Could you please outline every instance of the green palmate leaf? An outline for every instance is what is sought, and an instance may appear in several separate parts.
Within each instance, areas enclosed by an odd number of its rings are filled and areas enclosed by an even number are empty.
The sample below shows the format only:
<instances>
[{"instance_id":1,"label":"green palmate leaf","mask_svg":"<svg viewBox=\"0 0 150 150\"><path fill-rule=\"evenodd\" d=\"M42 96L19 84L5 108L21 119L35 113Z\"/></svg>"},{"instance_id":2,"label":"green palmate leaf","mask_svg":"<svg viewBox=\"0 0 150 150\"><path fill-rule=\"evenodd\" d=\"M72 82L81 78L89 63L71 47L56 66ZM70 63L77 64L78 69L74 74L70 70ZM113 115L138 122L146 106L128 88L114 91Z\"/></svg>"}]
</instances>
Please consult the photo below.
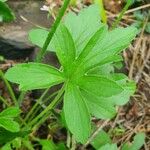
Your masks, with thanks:
<instances>
[{"instance_id":1,"label":"green palmate leaf","mask_svg":"<svg viewBox=\"0 0 150 150\"><path fill-rule=\"evenodd\" d=\"M26 90L41 89L50 87L50 86L58 84L64 81L64 79L62 73L53 67L48 65L36 63L29 63L27 64L22 64L16 65L16 66L12 68L7 71L5 77L10 81L15 83L20 84L20 89L22 90Z\"/></svg>"},{"instance_id":2,"label":"green palmate leaf","mask_svg":"<svg viewBox=\"0 0 150 150\"><path fill-rule=\"evenodd\" d=\"M3 0L1 1L0 2L0 17L2 22L9 22L15 19L15 17L8 5L5 3L4 2L6 1Z\"/></svg>"},{"instance_id":3,"label":"green palmate leaf","mask_svg":"<svg viewBox=\"0 0 150 150\"><path fill-rule=\"evenodd\" d=\"M78 81L78 86L79 84L80 88L95 95L105 97L112 97L110 96L115 95L122 92L123 90L121 86L114 81L109 79L106 77L98 75L99 76L93 75L87 75L89 76L85 76L81 77Z\"/></svg>"},{"instance_id":4,"label":"green palmate leaf","mask_svg":"<svg viewBox=\"0 0 150 150\"><path fill-rule=\"evenodd\" d=\"M1 127L9 131L14 132L18 132L20 129L19 124L16 122L12 120L14 119L0 117L0 127Z\"/></svg>"},{"instance_id":5,"label":"green palmate leaf","mask_svg":"<svg viewBox=\"0 0 150 150\"><path fill-rule=\"evenodd\" d=\"M122 50L128 46L137 33L136 29L132 27L124 28L119 28L109 32L107 26L100 24L99 13L99 8L95 5L93 5L88 8L84 9L77 15L73 13L69 13L66 17L64 23L65 25L61 24L57 29L47 50L53 50L55 51L62 66L62 72L48 65L33 63L17 65L6 72L6 78L10 81L20 85L20 89L24 90L43 89L63 82L67 82L66 85L64 97L64 104L63 108L66 124L69 129L78 142L85 143L87 140L91 131L90 114L103 119L112 118L116 114L115 105L121 105L126 103L128 98L134 91L135 85L126 79L126 77L110 75L111 69L109 69L109 73L105 73L104 77L103 67L109 67L115 62L122 60L122 59L118 54ZM35 44L42 47L48 34L48 31L41 29L31 30L29 36L30 40ZM102 150L107 149L116 150L116 145L105 145ZM101 73L99 73L94 69L100 69L97 67L101 67Z\"/></svg>"},{"instance_id":6,"label":"green palmate leaf","mask_svg":"<svg viewBox=\"0 0 150 150\"><path fill-rule=\"evenodd\" d=\"M74 39L77 52L77 55L81 52L86 45L90 39L95 33L99 28L101 24L100 22L99 7L96 5L91 5L91 6L80 11L80 12L77 16L75 13L71 12L66 16L64 22L67 27L69 30Z\"/></svg>"},{"instance_id":7,"label":"green palmate leaf","mask_svg":"<svg viewBox=\"0 0 150 150\"><path fill-rule=\"evenodd\" d=\"M105 64L107 62L108 64L108 61L103 61L109 58L110 60L111 63L112 61L112 59L110 59L112 57L120 52L124 49L128 47L130 43L134 38L136 36L137 32L136 28L132 27L127 27L129 28L118 28L112 31L107 33L107 34L103 39L102 41L97 43L91 51L85 58L83 64L85 69L88 70L97 66Z\"/></svg>"},{"instance_id":8,"label":"green palmate leaf","mask_svg":"<svg viewBox=\"0 0 150 150\"><path fill-rule=\"evenodd\" d=\"M98 149L99 150L118 150L117 145L115 144L107 144Z\"/></svg>"},{"instance_id":9,"label":"green palmate leaf","mask_svg":"<svg viewBox=\"0 0 150 150\"><path fill-rule=\"evenodd\" d=\"M113 118L116 114L116 110L114 106L111 101L106 99L106 98L95 96L95 95L88 92L82 91L82 94L86 100L87 105L91 114L92 115L98 118L104 119L108 119Z\"/></svg>"},{"instance_id":10,"label":"green palmate leaf","mask_svg":"<svg viewBox=\"0 0 150 150\"><path fill-rule=\"evenodd\" d=\"M65 26L61 24L59 28L58 28L53 40L55 49L56 51L56 53L60 62L64 69L64 73L65 71L67 76L71 73L72 74L71 70L72 66L71 63L72 65L75 59L76 53L74 42L71 35L70 34L68 30Z\"/></svg>"},{"instance_id":11,"label":"green palmate leaf","mask_svg":"<svg viewBox=\"0 0 150 150\"><path fill-rule=\"evenodd\" d=\"M65 92L64 99L64 112L67 125L70 130L74 135L78 142L85 143L87 140L90 134L91 127L90 126L90 117L89 112L86 105L85 101L81 95L81 94L77 86L70 83L67 87Z\"/></svg>"},{"instance_id":12,"label":"green palmate leaf","mask_svg":"<svg viewBox=\"0 0 150 150\"><path fill-rule=\"evenodd\" d=\"M10 118L17 117L20 113L21 112L19 108L17 107L11 107L6 109L0 113L0 117L5 117Z\"/></svg>"},{"instance_id":13,"label":"green palmate leaf","mask_svg":"<svg viewBox=\"0 0 150 150\"><path fill-rule=\"evenodd\" d=\"M98 149L103 146L107 144L113 143L112 142L109 136L105 131L101 130L96 136L91 143L94 148L97 149Z\"/></svg>"}]
</instances>

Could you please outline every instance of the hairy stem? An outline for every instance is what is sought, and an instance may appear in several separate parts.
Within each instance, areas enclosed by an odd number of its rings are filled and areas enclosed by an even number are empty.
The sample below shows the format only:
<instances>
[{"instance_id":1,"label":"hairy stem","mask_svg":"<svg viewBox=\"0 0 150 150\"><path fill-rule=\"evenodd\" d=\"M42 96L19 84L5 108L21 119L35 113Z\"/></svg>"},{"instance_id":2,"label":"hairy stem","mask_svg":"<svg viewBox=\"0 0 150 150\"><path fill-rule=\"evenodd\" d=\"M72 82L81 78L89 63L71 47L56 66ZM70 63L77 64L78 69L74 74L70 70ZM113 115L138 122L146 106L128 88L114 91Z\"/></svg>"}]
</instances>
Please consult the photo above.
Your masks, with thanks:
<instances>
[{"instance_id":1,"label":"hairy stem","mask_svg":"<svg viewBox=\"0 0 150 150\"><path fill-rule=\"evenodd\" d=\"M56 105L58 103L64 92L65 89L65 83L59 91L56 97L55 98L47 107L45 110L43 110L37 117L33 119L33 120L28 124L29 127L35 126L34 125L37 123L38 124L41 120L38 119L41 119L41 118L44 119L44 118L42 118L44 115L47 114L47 112L48 112L53 109ZM38 120L40 121L37 123Z\"/></svg>"},{"instance_id":2,"label":"hairy stem","mask_svg":"<svg viewBox=\"0 0 150 150\"><path fill-rule=\"evenodd\" d=\"M31 121L34 117L36 113L42 108L42 109L45 109L47 107L43 104L49 101L48 100L49 100L58 94L58 91L55 92L45 99L43 99L43 101L41 103L39 103L40 106L39 107L36 107L36 109L34 111L31 115L28 121ZM44 105L44 107L42 107ZM41 105L42 105L42 106Z\"/></svg>"},{"instance_id":3,"label":"hairy stem","mask_svg":"<svg viewBox=\"0 0 150 150\"><path fill-rule=\"evenodd\" d=\"M33 114L34 112L37 107L39 103L41 103L42 100L48 92L49 91L49 87L48 89L46 89L39 99L38 99L29 112L25 118L24 121L27 121L29 118L31 114L32 116L32 112Z\"/></svg>"},{"instance_id":4,"label":"hairy stem","mask_svg":"<svg viewBox=\"0 0 150 150\"><path fill-rule=\"evenodd\" d=\"M37 130L40 126L42 124L50 117L51 113L51 110L50 112L48 111L40 120L39 122L34 125L32 129L32 133L36 132Z\"/></svg>"},{"instance_id":5,"label":"hairy stem","mask_svg":"<svg viewBox=\"0 0 150 150\"><path fill-rule=\"evenodd\" d=\"M5 79L4 74L1 69L0 71L0 76L4 82L12 99L15 105L18 106L18 103L14 93L11 86L7 80Z\"/></svg>"},{"instance_id":6,"label":"hairy stem","mask_svg":"<svg viewBox=\"0 0 150 150\"><path fill-rule=\"evenodd\" d=\"M21 92L21 94L19 96L18 101L19 107L21 105L22 101L24 98L26 94L26 91L25 91Z\"/></svg>"},{"instance_id":7,"label":"hairy stem","mask_svg":"<svg viewBox=\"0 0 150 150\"><path fill-rule=\"evenodd\" d=\"M1 96L0 97L0 101L1 101L8 107L11 105L8 103L6 99Z\"/></svg>"},{"instance_id":8,"label":"hairy stem","mask_svg":"<svg viewBox=\"0 0 150 150\"><path fill-rule=\"evenodd\" d=\"M128 0L125 6L120 13L118 17L115 21L112 26L112 29L115 29L117 27L121 20L123 16L129 7L132 3L132 0Z\"/></svg>"}]
</instances>

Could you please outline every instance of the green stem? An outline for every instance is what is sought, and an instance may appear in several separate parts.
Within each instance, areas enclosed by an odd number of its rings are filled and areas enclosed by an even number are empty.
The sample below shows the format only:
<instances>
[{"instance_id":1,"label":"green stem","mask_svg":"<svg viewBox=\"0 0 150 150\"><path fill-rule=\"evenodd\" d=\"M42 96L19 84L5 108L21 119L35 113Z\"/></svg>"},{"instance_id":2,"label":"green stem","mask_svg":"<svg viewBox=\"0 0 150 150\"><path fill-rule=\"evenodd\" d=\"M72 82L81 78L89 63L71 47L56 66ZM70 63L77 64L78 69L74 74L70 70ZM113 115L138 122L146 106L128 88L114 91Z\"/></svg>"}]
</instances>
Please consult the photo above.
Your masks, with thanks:
<instances>
[{"instance_id":1,"label":"green stem","mask_svg":"<svg viewBox=\"0 0 150 150\"><path fill-rule=\"evenodd\" d=\"M42 118L46 113L47 115L47 111L48 112L54 108L59 101L64 92L65 88L65 84L64 84L58 93L54 100L48 105L46 109L41 112L38 116L31 121L31 122L27 125L31 127L36 124L38 120L39 120L38 124L41 120L38 119Z\"/></svg>"},{"instance_id":2,"label":"green stem","mask_svg":"<svg viewBox=\"0 0 150 150\"><path fill-rule=\"evenodd\" d=\"M58 91L57 91L53 93L44 100L43 101L45 104L47 102L57 94L58 94Z\"/></svg>"},{"instance_id":3,"label":"green stem","mask_svg":"<svg viewBox=\"0 0 150 150\"><path fill-rule=\"evenodd\" d=\"M1 96L0 95L0 99L8 108L10 106L6 99L5 99Z\"/></svg>"},{"instance_id":4,"label":"green stem","mask_svg":"<svg viewBox=\"0 0 150 150\"><path fill-rule=\"evenodd\" d=\"M45 103L52 98L57 94L58 94L58 91L55 92L48 97L44 100L43 101L42 105L43 104ZM40 110L42 106L41 107L37 107L35 111L31 114L30 119L27 121L31 121L34 117L36 113Z\"/></svg>"},{"instance_id":5,"label":"green stem","mask_svg":"<svg viewBox=\"0 0 150 150\"><path fill-rule=\"evenodd\" d=\"M4 74L1 69L0 71L0 76L4 82L12 99L15 105L18 106L18 103L14 93L11 86L7 80L5 79Z\"/></svg>"},{"instance_id":6,"label":"green stem","mask_svg":"<svg viewBox=\"0 0 150 150\"><path fill-rule=\"evenodd\" d=\"M21 92L21 94L19 96L18 101L19 107L21 105L22 101L24 98L26 94L26 91L25 91Z\"/></svg>"},{"instance_id":7,"label":"green stem","mask_svg":"<svg viewBox=\"0 0 150 150\"><path fill-rule=\"evenodd\" d=\"M41 124L43 124L50 115L52 113L48 111L40 120L40 121L33 126L32 131L33 133L39 128Z\"/></svg>"},{"instance_id":8,"label":"green stem","mask_svg":"<svg viewBox=\"0 0 150 150\"><path fill-rule=\"evenodd\" d=\"M63 5L58 14L58 18L57 16L56 20L52 26L49 32L46 40L41 51L38 52L40 53L38 53L36 58L36 62L41 62L41 61L45 54L48 46L56 30L59 25L62 18L63 17L66 10L69 4L70 0L65 0Z\"/></svg>"},{"instance_id":9,"label":"green stem","mask_svg":"<svg viewBox=\"0 0 150 150\"><path fill-rule=\"evenodd\" d=\"M68 148L69 150L71 146L71 135L69 131L67 129L67 144L66 144Z\"/></svg>"},{"instance_id":10,"label":"green stem","mask_svg":"<svg viewBox=\"0 0 150 150\"><path fill-rule=\"evenodd\" d=\"M125 6L122 10L118 17L115 21L112 26L112 30L116 28L120 22L123 16L126 11L126 9L127 11L129 7L132 3L132 0L128 0Z\"/></svg>"},{"instance_id":11,"label":"green stem","mask_svg":"<svg viewBox=\"0 0 150 150\"><path fill-rule=\"evenodd\" d=\"M70 150L76 150L76 142L74 136L72 134L72 145Z\"/></svg>"},{"instance_id":12,"label":"green stem","mask_svg":"<svg viewBox=\"0 0 150 150\"><path fill-rule=\"evenodd\" d=\"M42 100L48 92L49 91L49 87L48 90L47 88L41 96L36 102L27 115L24 120L26 122L29 118L32 113L34 113L34 111L38 105Z\"/></svg>"}]
</instances>

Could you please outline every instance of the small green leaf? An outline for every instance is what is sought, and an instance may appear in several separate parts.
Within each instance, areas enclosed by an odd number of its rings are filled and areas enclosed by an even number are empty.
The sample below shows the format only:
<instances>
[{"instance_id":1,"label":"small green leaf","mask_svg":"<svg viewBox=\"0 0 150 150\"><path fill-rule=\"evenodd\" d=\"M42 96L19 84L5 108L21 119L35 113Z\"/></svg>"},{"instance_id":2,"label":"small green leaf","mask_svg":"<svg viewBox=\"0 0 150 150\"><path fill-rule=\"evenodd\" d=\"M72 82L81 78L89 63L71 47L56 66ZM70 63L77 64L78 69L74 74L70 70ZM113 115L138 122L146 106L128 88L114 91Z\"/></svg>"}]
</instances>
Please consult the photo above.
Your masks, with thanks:
<instances>
[{"instance_id":1,"label":"small green leaf","mask_svg":"<svg viewBox=\"0 0 150 150\"><path fill-rule=\"evenodd\" d=\"M0 0L2 2L6 2L8 0Z\"/></svg>"},{"instance_id":2,"label":"small green leaf","mask_svg":"<svg viewBox=\"0 0 150 150\"><path fill-rule=\"evenodd\" d=\"M22 138L19 137L15 138L12 142L12 146L17 149L21 148L21 139Z\"/></svg>"},{"instance_id":3,"label":"small green leaf","mask_svg":"<svg viewBox=\"0 0 150 150\"><path fill-rule=\"evenodd\" d=\"M128 145L127 142L122 148L122 150L140 150L140 148L144 145L145 139L145 134L143 133L138 133L134 138L133 144L132 145Z\"/></svg>"},{"instance_id":4,"label":"small green leaf","mask_svg":"<svg viewBox=\"0 0 150 150\"><path fill-rule=\"evenodd\" d=\"M59 143L56 145L52 140L48 140L42 139L43 140L39 140L39 142L42 146L42 150L67 150L64 144L65 143Z\"/></svg>"},{"instance_id":5,"label":"small green leaf","mask_svg":"<svg viewBox=\"0 0 150 150\"><path fill-rule=\"evenodd\" d=\"M30 150L34 150L34 148L30 140L29 141L29 137L25 137L27 138L23 138L22 141L23 144L25 148Z\"/></svg>"},{"instance_id":6,"label":"small green leaf","mask_svg":"<svg viewBox=\"0 0 150 150\"><path fill-rule=\"evenodd\" d=\"M43 64L37 63L29 63L27 64L20 64L13 67L9 69L6 73L5 77L10 81L15 83L20 84L20 88L21 90L25 90L42 89L47 88L53 85L55 85L63 82L64 80L62 73L55 68L51 66Z\"/></svg>"},{"instance_id":7,"label":"small green leaf","mask_svg":"<svg viewBox=\"0 0 150 150\"><path fill-rule=\"evenodd\" d=\"M4 145L1 149L2 150L12 150L11 145L12 144L8 143Z\"/></svg>"},{"instance_id":8,"label":"small green leaf","mask_svg":"<svg viewBox=\"0 0 150 150\"><path fill-rule=\"evenodd\" d=\"M107 144L98 149L99 150L118 150L117 145L115 144Z\"/></svg>"},{"instance_id":9,"label":"small green leaf","mask_svg":"<svg viewBox=\"0 0 150 150\"><path fill-rule=\"evenodd\" d=\"M19 124L16 122L12 120L14 119L0 117L0 127L1 127L11 132L18 132L20 129Z\"/></svg>"},{"instance_id":10,"label":"small green leaf","mask_svg":"<svg viewBox=\"0 0 150 150\"><path fill-rule=\"evenodd\" d=\"M77 140L78 141L82 143L85 143L87 140L89 136L91 131L90 122L90 115L86 105L85 101L81 95L80 91L79 91L78 87L75 86L77 85L72 85L70 82L67 87L65 92L64 99L64 111L66 123L69 129L73 134Z\"/></svg>"},{"instance_id":11,"label":"small green leaf","mask_svg":"<svg viewBox=\"0 0 150 150\"><path fill-rule=\"evenodd\" d=\"M21 112L19 108L17 107L11 107L9 108L8 108L4 110L1 112L0 113L0 117L5 117L10 118L17 117L20 113Z\"/></svg>"},{"instance_id":12,"label":"small green leaf","mask_svg":"<svg viewBox=\"0 0 150 150\"><path fill-rule=\"evenodd\" d=\"M98 75L97 76L91 75L87 75L89 76L85 76L81 77L78 81L78 86L79 84L80 88L88 92L93 94L94 95L104 97L110 97L117 94L121 93L123 90L123 88L118 84L114 81L109 79L106 77Z\"/></svg>"},{"instance_id":13,"label":"small green leaf","mask_svg":"<svg viewBox=\"0 0 150 150\"><path fill-rule=\"evenodd\" d=\"M110 137L109 136L105 131L101 130L96 136L91 143L94 148L97 149L103 146L103 145L112 143Z\"/></svg>"},{"instance_id":14,"label":"small green leaf","mask_svg":"<svg viewBox=\"0 0 150 150\"><path fill-rule=\"evenodd\" d=\"M9 22L15 19L15 17L13 13L9 7L5 2L4 4L5 0L1 0L3 1L0 1L0 17L2 20L2 22Z\"/></svg>"},{"instance_id":15,"label":"small green leaf","mask_svg":"<svg viewBox=\"0 0 150 150\"><path fill-rule=\"evenodd\" d=\"M6 142L6 138L8 143L9 142L13 140L18 137L23 137L27 136L30 132L31 131L25 131L15 132L11 132L6 130L2 128L0 128L0 144L4 144Z\"/></svg>"},{"instance_id":16,"label":"small green leaf","mask_svg":"<svg viewBox=\"0 0 150 150\"><path fill-rule=\"evenodd\" d=\"M39 142L42 146L42 150L56 150L56 145L50 140L40 140Z\"/></svg>"}]
</instances>

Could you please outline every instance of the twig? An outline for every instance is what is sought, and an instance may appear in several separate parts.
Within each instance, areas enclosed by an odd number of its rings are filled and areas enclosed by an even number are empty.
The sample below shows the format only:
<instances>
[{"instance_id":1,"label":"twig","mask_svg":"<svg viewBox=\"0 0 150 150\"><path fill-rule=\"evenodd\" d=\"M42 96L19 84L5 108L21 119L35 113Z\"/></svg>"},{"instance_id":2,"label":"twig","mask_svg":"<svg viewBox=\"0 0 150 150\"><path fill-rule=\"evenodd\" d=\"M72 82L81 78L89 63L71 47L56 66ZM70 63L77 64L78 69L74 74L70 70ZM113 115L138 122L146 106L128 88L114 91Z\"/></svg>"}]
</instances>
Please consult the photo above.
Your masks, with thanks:
<instances>
[{"instance_id":1,"label":"twig","mask_svg":"<svg viewBox=\"0 0 150 150\"><path fill-rule=\"evenodd\" d=\"M150 4L147 4L139 7L137 7L133 9L131 9L125 12L125 14L131 13L138 10L144 9L150 7Z\"/></svg>"},{"instance_id":2,"label":"twig","mask_svg":"<svg viewBox=\"0 0 150 150\"><path fill-rule=\"evenodd\" d=\"M138 50L140 46L144 32L145 29L148 21L148 18L147 18L143 26L140 36L134 49L133 57L130 68L129 73L129 75L128 75L131 80L133 77L133 73L134 65L138 52Z\"/></svg>"},{"instance_id":3,"label":"twig","mask_svg":"<svg viewBox=\"0 0 150 150\"><path fill-rule=\"evenodd\" d=\"M145 5L131 9L128 10L124 13L125 15L133 12L139 10L144 9L150 7L150 4L147 4ZM112 17L116 17L120 14L113 14L111 13L111 15ZM110 12L109 13L108 11L106 12L110 14Z\"/></svg>"},{"instance_id":4,"label":"twig","mask_svg":"<svg viewBox=\"0 0 150 150\"><path fill-rule=\"evenodd\" d=\"M135 79L137 83L138 83L138 82L141 77L141 73L142 75L143 70L148 62L148 61L150 57L150 48L147 53L146 58L144 58L142 65L139 70L137 74L135 75Z\"/></svg>"},{"instance_id":5,"label":"twig","mask_svg":"<svg viewBox=\"0 0 150 150\"><path fill-rule=\"evenodd\" d=\"M69 150L76 150L76 141L73 135L72 136L71 141L72 141L71 145L71 149Z\"/></svg>"},{"instance_id":6,"label":"twig","mask_svg":"<svg viewBox=\"0 0 150 150\"><path fill-rule=\"evenodd\" d=\"M84 148L88 146L88 143L89 145L92 141L103 128L107 125L110 120L106 120L105 123L104 121L102 125L98 125L98 128L97 129L88 140L85 144L84 147Z\"/></svg>"}]
</instances>

